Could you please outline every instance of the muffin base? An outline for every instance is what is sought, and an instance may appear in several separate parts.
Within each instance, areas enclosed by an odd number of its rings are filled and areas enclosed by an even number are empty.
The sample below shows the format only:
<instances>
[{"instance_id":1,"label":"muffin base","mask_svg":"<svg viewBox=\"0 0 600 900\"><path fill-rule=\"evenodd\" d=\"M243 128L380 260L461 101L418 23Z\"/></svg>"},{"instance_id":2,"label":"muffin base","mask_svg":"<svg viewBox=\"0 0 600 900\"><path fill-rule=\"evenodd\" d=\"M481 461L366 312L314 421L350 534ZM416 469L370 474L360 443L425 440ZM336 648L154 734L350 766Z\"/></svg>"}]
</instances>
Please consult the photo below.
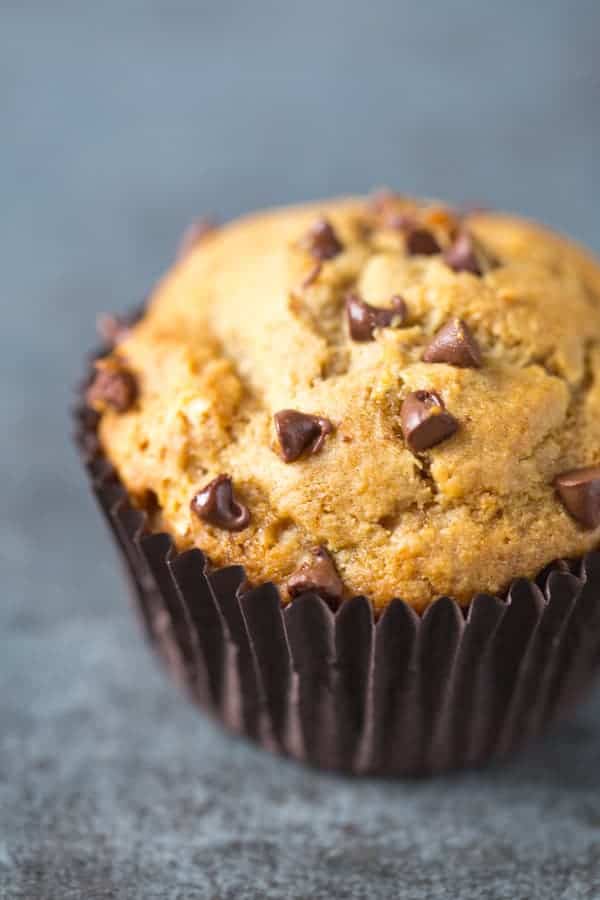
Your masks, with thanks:
<instances>
[{"instance_id":1,"label":"muffin base","mask_svg":"<svg viewBox=\"0 0 600 900\"><path fill-rule=\"evenodd\" d=\"M195 703L232 731L246 736L266 748L320 768L357 774L418 776L473 766L504 755L540 733L583 694L600 666L600 553L593 552L576 561L556 561L533 579L517 579L503 598L479 593L465 608L446 597L434 601L420 617L401 599L393 599L376 621L370 600L358 596L344 602L335 615L316 594L304 594L285 607L275 585L268 583L248 589L243 566L212 568L199 548L178 553L169 534L149 532L145 513L134 507L114 469L103 454L96 433L99 416L85 405L84 392L91 376L91 367L75 408L76 441L92 487L129 576L133 599L146 635L171 674Z\"/></svg>"}]
</instances>

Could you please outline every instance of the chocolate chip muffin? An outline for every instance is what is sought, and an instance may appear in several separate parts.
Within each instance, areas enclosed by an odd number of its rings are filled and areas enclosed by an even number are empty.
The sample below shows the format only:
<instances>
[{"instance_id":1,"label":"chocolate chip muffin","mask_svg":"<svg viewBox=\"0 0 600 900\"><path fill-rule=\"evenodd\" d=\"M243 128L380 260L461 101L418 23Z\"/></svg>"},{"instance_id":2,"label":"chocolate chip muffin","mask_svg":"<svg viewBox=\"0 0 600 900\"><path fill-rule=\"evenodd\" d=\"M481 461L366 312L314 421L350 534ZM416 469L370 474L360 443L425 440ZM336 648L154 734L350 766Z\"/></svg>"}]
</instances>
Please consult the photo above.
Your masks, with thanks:
<instances>
[{"instance_id":1,"label":"chocolate chip muffin","mask_svg":"<svg viewBox=\"0 0 600 900\"><path fill-rule=\"evenodd\" d=\"M179 549L200 547L215 566L242 564L251 585L271 581L279 587L283 604L306 591L316 592L334 607L356 594L368 596L379 611L397 596L420 612L438 597L449 596L465 606L477 593L501 593L517 576L532 577L554 559L579 557L600 540L600 267L590 254L559 235L519 218L488 212L465 213L384 193L369 199L345 199L257 214L218 229L205 224L189 233L176 263L157 288L139 322L127 327L108 319L103 328L114 347L101 361L86 398L100 415L99 442L134 502L148 511L151 529L169 532Z\"/></svg>"}]
</instances>

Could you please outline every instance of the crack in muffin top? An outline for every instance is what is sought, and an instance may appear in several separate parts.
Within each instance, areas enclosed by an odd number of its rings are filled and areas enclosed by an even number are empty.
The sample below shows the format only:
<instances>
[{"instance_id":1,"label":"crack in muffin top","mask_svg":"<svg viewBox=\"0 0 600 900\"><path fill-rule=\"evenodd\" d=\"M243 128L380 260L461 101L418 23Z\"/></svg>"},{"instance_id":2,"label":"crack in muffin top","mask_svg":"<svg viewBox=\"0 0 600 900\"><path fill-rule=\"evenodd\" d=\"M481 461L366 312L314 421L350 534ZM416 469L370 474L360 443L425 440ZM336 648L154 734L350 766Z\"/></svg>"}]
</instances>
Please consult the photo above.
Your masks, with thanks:
<instances>
[{"instance_id":1,"label":"crack in muffin top","mask_svg":"<svg viewBox=\"0 0 600 900\"><path fill-rule=\"evenodd\" d=\"M439 205L382 193L374 199L343 199L261 213L197 235L156 289L140 322L121 331L88 394L90 404L101 412L99 431L102 445L136 504L150 508L152 528L170 531L179 549L200 546L215 565L243 563L251 583L275 581L285 603L301 589L321 590L332 606L357 593L370 597L378 610L399 596L419 611L444 594L464 604L479 592L499 593L517 576L531 577L555 558L577 556L596 546L600 536L600 473L590 468L600 462L600 267L590 254L557 234L516 217L484 212L464 216Z\"/></svg>"}]
</instances>

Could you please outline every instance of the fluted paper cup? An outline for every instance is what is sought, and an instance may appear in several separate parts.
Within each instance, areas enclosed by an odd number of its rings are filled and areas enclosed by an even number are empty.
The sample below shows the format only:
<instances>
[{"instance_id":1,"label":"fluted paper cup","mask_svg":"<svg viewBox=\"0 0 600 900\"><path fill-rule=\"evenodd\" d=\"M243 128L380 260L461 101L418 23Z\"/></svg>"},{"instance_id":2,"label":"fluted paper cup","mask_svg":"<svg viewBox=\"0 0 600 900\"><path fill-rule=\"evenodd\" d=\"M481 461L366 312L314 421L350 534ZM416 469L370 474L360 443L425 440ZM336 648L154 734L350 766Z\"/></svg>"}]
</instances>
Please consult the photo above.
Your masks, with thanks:
<instances>
[{"instance_id":1,"label":"fluted paper cup","mask_svg":"<svg viewBox=\"0 0 600 900\"><path fill-rule=\"evenodd\" d=\"M75 412L77 444L92 486L129 577L134 604L148 639L190 699L231 731L247 736L268 749L321 768L357 774L422 775L471 766L504 755L540 733L579 698L592 681L600 662L600 553L594 552L579 560L554 562L534 580L517 579L503 598L479 593L466 608L445 597L435 600L420 617L401 599L393 599L377 620L368 597L347 599L334 614L318 596L306 593L285 606L273 583L249 587L242 565L215 569L198 548L178 553L169 534L149 532L145 513L135 508L117 474L103 454L96 435L98 416L85 405L83 385Z\"/></svg>"}]
</instances>

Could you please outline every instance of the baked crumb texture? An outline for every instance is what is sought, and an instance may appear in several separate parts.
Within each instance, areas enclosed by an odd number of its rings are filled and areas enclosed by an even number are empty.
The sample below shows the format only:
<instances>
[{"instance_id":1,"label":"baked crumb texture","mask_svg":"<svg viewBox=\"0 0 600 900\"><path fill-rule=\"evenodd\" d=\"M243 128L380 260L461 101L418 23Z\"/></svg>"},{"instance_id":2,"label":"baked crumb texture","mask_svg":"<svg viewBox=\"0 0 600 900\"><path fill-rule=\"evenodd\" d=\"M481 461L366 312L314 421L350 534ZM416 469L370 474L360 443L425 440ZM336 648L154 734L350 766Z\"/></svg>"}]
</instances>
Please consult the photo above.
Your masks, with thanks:
<instances>
[{"instance_id":1,"label":"baked crumb texture","mask_svg":"<svg viewBox=\"0 0 600 900\"><path fill-rule=\"evenodd\" d=\"M152 504L152 527L170 532L180 549L199 546L216 566L242 562L252 583L274 580L285 602L305 590L321 589L332 606L357 593L369 596L378 609L399 596L418 610L445 594L464 604L479 592L500 592L517 576L531 577L554 558L577 556L598 545L600 532L600 352L600 266L590 255L569 241L532 223L495 213L460 214L444 207L384 193L370 199L339 200L256 215L195 236L159 285L138 325L121 330L87 397L100 413L100 442L136 504Z\"/></svg>"}]
</instances>

